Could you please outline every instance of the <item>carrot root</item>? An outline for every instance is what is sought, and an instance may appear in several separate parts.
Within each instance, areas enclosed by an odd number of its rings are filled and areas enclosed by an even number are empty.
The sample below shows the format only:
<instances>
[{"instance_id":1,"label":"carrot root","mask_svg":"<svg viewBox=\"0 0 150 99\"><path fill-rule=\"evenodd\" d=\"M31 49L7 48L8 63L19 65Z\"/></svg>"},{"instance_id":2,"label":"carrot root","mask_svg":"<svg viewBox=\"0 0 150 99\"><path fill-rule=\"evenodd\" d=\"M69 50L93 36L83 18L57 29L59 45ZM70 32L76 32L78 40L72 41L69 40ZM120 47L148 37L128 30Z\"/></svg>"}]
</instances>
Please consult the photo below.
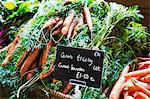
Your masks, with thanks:
<instances>
[{"instance_id":1,"label":"carrot root","mask_svg":"<svg viewBox=\"0 0 150 99\"><path fill-rule=\"evenodd\" d=\"M121 74L118 80L115 84L109 96L109 99L120 99L120 95L123 89L123 86L122 85L126 82L126 78L124 78L124 74L125 76L129 71L130 67L128 64L123 70L121 73Z\"/></svg>"},{"instance_id":2,"label":"carrot root","mask_svg":"<svg viewBox=\"0 0 150 99\"><path fill-rule=\"evenodd\" d=\"M72 10L69 15L65 18L63 25L63 28L61 30L61 34L63 35L67 35L69 28L74 18L75 14L73 10Z\"/></svg>"},{"instance_id":3,"label":"carrot root","mask_svg":"<svg viewBox=\"0 0 150 99\"><path fill-rule=\"evenodd\" d=\"M20 72L20 73L21 78L24 74L24 73L28 71L31 66L38 56L40 52L41 49L36 48L32 51L34 52L30 52L27 58L24 63L21 67Z\"/></svg>"},{"instance_id":4,"label":"carrot root","mask_svg":"<svg viewBox=\"0 0 150 99\"><path fill-rule=\"evenodd\" d=\"M140 85L137 81L138 80L136 80L132 78L131 79L132 83L133 83L137 90L138 90L144 93L150 97L150 91L146 88Z\"/></svg>"},{"instance_id":5,"label":"carrot root","mask_svg":"<svg viewBox=\"0 0 150 99\"><path fill-rule=\"evenodd\" d=\"M74 19L69 28L67 38L70 38L74 29L74 27L75 27L77 23L76 19Z\"/></svg>"},{"instance_id":6,"label":"carrot root","mask_svg":"<svg viewBox=\"0 0 150 99\"><path fill-rule=\"evenodd\" d=\"M137 99L149 99L149 97L145 94L142 92L137 92L134 94L134 98Z\"/></svg>"},{"instance_id":7,"label":"carrot root","mask_svg":"<svg viewBox=\"0 0 150 99\"><path fill-rule=\"evenodd\" d=\"M90 13L89 8L85 6L83 10L84 13L83 14L85 18L90 31L92 33L93 28L92 24L93 26L92 19Z\"/></svg>"},{"instance_id":8,"label":"carrot root","mask_svg":"<svg viewBox=\"0 0 150 99\"><path fill-rule=\"evenodd\" d=\"M130 72L124 76L124 77L128 79L128 78L135 77L140 77L144 76L148 74L150 74L150 68L146 68L148 69L139 70L131 72Z\"/></svg>"}]
</instances>

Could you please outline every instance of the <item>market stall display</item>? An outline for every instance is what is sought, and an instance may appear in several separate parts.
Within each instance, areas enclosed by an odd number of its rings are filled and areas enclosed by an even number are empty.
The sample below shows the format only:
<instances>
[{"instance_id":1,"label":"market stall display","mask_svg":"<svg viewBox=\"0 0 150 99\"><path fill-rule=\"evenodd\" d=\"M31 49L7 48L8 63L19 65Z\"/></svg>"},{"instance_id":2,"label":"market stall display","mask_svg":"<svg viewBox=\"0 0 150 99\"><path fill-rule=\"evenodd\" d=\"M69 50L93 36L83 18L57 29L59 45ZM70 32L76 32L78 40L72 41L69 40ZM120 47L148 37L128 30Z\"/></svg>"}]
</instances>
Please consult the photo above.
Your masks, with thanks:
<instances>
[{"instance_id":1,"label":"market stall display","mask_svg":"<svg viewBox=\"0 0 150 99\"><path fill-rule=\"evenodd\" d=\"M118 85L114 90L114 92L120 95L122 91L119 87L122 83L126 83L126 78L124 78L124 75L128 75L129 67L127 64L132 61L136 63L135 59L139 56L143 56L143 54L148 54L148 42L150 35L146 27L139 23L141 18L143 18L139 11L137 6L128 7L112 2L109 3L103 0L66 0L65 2L61 0L42 0L39 4L38 10L33 17L26 23L21 26L19 31L17 31L15 38L9 45L1 49L0 50L0 65L1 63L0 72L0 83L4 86L11 88L12 93L10 98L15 98L13 97L21 98L25 97L28 98L27 94L34 89L38 89L42 90L45 96L49 96L55 91L63 97L75 97L85 99L92 98L96 98L109 97L109 95L104 93L107 88L111 89L112 85L117 81ZM73 47L83 48L96 50L100 50L105 53L102 72L102 82L100 88L87 87L80 87L78 92L77 87L67 82L59 81L54 78L55 67L56 51L58 45ZM143 91L141 92L136 92L135 95L136 96L146 95ZM131 82L136 86L137 80L131 78ZM144 63L143 66L139 68L146 68ZM123 71L120 77L118 76L123 69ZM109 98L112 99L120 99L118 98ZM148 78L148 77L142 79L144 80ZM142 76L148 76L147 74Z\"/></svg>"}]
</instances>

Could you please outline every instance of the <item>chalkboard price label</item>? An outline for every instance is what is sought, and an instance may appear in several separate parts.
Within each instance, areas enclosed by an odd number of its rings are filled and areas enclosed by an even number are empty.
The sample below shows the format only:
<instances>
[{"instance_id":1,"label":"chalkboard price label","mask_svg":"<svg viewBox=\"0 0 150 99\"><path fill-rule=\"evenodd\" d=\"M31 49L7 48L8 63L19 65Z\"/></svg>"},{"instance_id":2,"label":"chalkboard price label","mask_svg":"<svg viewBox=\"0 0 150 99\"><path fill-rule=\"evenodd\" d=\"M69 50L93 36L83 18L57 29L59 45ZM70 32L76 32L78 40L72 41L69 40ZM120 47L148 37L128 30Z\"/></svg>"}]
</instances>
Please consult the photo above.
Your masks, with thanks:
<instances>
[{"instance_id":1,"label":"chalkboard price label","mask_svg":"<svg viewBox=\"0 0 150 99\"><path fill-rule=\"evenodd\" d=\"M101 79L102 69L104 54L102 51L97 50L85 49L79 48L75 48L63 46L57 46L56 60L55 71L54 75L55 79L56 79L68 82L75 84L77 84L83 86L87 86L92 87L99 88L100 86Z\"/></svg>"}]
</instances>

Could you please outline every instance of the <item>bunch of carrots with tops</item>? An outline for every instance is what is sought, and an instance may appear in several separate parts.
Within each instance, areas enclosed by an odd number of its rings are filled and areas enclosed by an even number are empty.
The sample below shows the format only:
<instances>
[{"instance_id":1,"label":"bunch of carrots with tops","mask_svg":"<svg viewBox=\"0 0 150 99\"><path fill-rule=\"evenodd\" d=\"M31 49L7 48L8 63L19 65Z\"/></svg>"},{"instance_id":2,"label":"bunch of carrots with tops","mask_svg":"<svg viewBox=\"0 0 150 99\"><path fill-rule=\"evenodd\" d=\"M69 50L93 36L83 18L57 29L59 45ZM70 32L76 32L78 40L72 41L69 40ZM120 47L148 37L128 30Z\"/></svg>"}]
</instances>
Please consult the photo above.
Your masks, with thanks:
<instances>
[{"instance_id":1,"label":"bunch of carrots with tops","mask_svg":"<svg viewBox=\"0 0 150 99\"><path fill-rule=\"evenodd\" d=\"M55 18L50 18L43 26L41 30L46 29L51 33L50 39L47 43L47 44L44 49L37 48L33 48L33 49L29 51L25 51L21 56L16 65L20 70L20 74L21 78L26 76L26 80L30 80L35 74L35 71L33 71L36 67L40 67L42 71L43 70L45 69L45 65L48 59L50 49L53 48L51 47L56 45L56 44L53 38L59 35L66 36L67 36L68 39L72 39L77 35L77 31L81 28L79 27L84 24L84 18L89 28L89 31L92 32L92 21L89 9L87 6L84 6L83 8L83 12L78 18L75 14L75 12L74 10L70 10L68 16L65 18L60 18L59 16ZM13 53L15 49L19 44L20 35L18 34L12 43L0 50L0 52L4 51L5 50L8 52L6 57L3 61L1 65L2 67L6 66L11 59ZM50 76L54 73L55 69L54 65L55 63L55 59L51 61L51 65L49 71L45 73L42 73L40 74L38 79L42 80L43 79ZM69 93L70 90L74 87L73 85L68 83L68 84L65 85L65 87L62 92L65 94ZM71 3L73 1L71 0L66 0L64 4L64 6ZM52 83L56 83L57 81L58 80L53 80Z\"/></svg>"},{"instance_id":2,"label":"bunch of carrots with tops","mask_svg":"<svg viewBox=\"0 0 150 99\"><path fill-rule=\"evenodd\" d=\"M115 84L109 96L109 99L120 99L120 97L124 96L124 99L150 99L150 54L149 52L148 58L146 58L138 57L137 60L139 61L138 65L138 69L134 71L130 72L129 71L131 68L128 64L123 70L118 80Z\"/></svg>"}]
</instances>

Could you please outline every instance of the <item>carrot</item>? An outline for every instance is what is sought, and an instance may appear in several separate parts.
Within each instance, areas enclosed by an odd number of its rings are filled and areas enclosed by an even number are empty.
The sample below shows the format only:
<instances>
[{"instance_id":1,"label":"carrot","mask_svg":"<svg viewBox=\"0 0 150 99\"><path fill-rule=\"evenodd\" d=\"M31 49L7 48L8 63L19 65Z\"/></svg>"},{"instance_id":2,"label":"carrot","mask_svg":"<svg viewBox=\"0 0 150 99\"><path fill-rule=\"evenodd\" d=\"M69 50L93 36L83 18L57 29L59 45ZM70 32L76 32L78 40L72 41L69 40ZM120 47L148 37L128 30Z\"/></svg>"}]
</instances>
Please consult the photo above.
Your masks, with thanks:
<instances>
[{"instance_id":1,"label":"carrot","mask_svg":"<svg viewBox=\"0 0 150 99\"><path fill-rule=\"evenodd\" d=\"M35 73L36 72L32 71L28 73L27 76L26 80L30 80L34 75ZM30 70L36 69L35 68L37 65L38 67L38 60L35 60L33 64L31 65Z\"/></svg>"},{"instance_id":2,"label":"carrot","mask_svg":"<svg viewBox=\"0 0 150 99\"><path fill-rule=\"evenodd\" d=\"M74 29L74 27L75 27L77 23L76 19L74 19L69 28L67 38L70 38Z\"/></svg>"},{"instance_id":3,"label":"carrot","mask_svg":"<svg viewBox=\"0 0 150 99\"><path fill-rule=\"evenodd\" d=\"M63 24L63 28L61 30L61 34L63 35L67 35L69 28L74 18L75 14L73 10L71 10L71 11L67 17L65 19Z\"/></svg>"},{"instance_id":4,"label":"carrot","mask_svg":"<svg viewBox=\"0 0 150 99\"><path fill-rule=\"evenodd\" d=\"M140 85L137 81L138 80L136 80L132 78L131 79L132 83L133 83L137 90L142 92L149 96L150 98L150 91L146 88Z\"/></svg>"},{"instance_id":5,"label":"carrot","mask_svg":"<svg viewBox=\"0 0 150 99\"><path fill-rule=\"evenodd\" d=\"M55 59L53 62L52 60L51 66L49 67L51 67L49 71L40 75L39 78L40 79L42 80L43 79L47 77L52 75L53 74L55 70L54 65Z\"/></svg>"},{"instance_id":6,"label":"carrot","mask_svg":"<svg viewBox=\"0 0 150 99\"><path fill-rule=\"evenodd\" d=\"M46 48L44 49L42 54L40 58L40 64L39 62L40 66L41 66L45 64L46 64L48 57L48 55L49 51L53 44L53 41L50 40L47 44Z\"/></svg>"},{"instance_id":7,"label":"carrot","mask_svg":"<svg viewBox=\"0 0 150 99\"><path fill-rule=\"evenodd\" d=\"M14 51L17 46L17 45L19 41L19 37L20 39L19 35L17 35L10 46L9 50L6 57L2 63L1 66L6 66L11 58Z\"/></svg>"},{"instance_id":8,"label":"carrot","mask_svg":"<svg viewBox=\"0 0 150 99\"><path fill-rule=\"evenodd\" d=\"M52 66L52 68L47 72L39 76L39 80L40 78L41 80L47 77L52 75L53 74L55 70L54 66Z\"/></svg>"},{"instance_id":9,"label":"carrot","mask_svg":"<svg viewBox=\"0 0 150 99\"><path fill-rule=\"evenodd\" d=\"M57 23L57 21L55 19L51 18L43 25L42 29L49 28L47 29L51 30L53 25Z\"/></svg>"},{"instance_id":10,"label":"carrot","mask_svg":"<svg viewBox=\"0 0 150 99\"><path fill-rule=\"evenodd\" d=\"M59 28L53 32L52 35L53 36L57 35L61 32L61 28Z\"/></svg>"},{"instance_id":11,"label":"carrot","mask_svg":"<svg viewBox=\"0 0 150 99\"><path fill-rule=\"evenodd\" d=\"M89 9L88 7L84 6L83 12L85 12L83 14L85 18L90 31L92 33L93 26L91 25L93 25L92 20Z\"/></svg>"},{"instance_id":12,"label":"carrot","mask_svg":"<svg viewBox=\"0 0 150 99\"><path fill-rule=\"evenodd\" d=\"M150 83L150 73L149 75L145 75L147 76L141 78L140 81L146 82Z\"/></svg>"},{"instance_id":13,"label":"carrot","mask_svg":"<svg viewBox=\"0 0 150 99\"><path fill-rule=\"evenodd\" d=\"M139 91L135 93L134 96L135 99L150 99L147 95L142 92Z\"/></svg>"},{"instance_id":14,"label":"carrot","mask_svg":"<svg viewBox=\"0 0 150 99\"><path fill-rule=\"evenodd\" d=\"M123 89L123 86L122 85L126 82L126 78L124 78L124 74L125 76L129 71L130 68L128 64L123 70L120 75L119 79L118 80L115 84L109 96L109 99L119 99L120 97L120 95Z\"/></svg>"},{"instance_id":15,"label":"carrot","mask_svg":"<svg viewBox=\"0 0 150 99\"><path fill-rule=\"evenodd\" d=\"M1 49L0 48L0 53L4 51L8 51L10 48L12 44L11 42L9 45Z\"/></svg>"},{"instance_id":16,"label":"carrot","mask_svg":"<svg viewBox=\"0 0 150 99\"><path fill-rule=\"evenodd\" d=\"M7 54L7 56L3 61L1 65L2 66L4 67L5 66L8 64L9 60L11 60L11 56L12 57L10 53L8 56Z\"/></svg>"},{"instance_id":17,"label":"carrot","mask_svg":"<svg viewBox=\"0 0 150 99\"><path fill-rule=\"evenodd\" d=\"M127 90L124 94L124 99L134 99L131 95L130 96L128 91Z\"/></svg>"},{"instance_id":18,"label":"carrot","mask_svg":"<svg viewBox=\"0 0 150 99\"><path fill-rule=\"evenodd\" d=\"M62 18L55 26L54 28L57 28L63 24L64 20Z\"/></svg>"},{"instance_id":19,"label":"carrot","mask_svg":"<svg viewBox=\"0 0 150 99\"><path fill-rule=\"evenodd\" d=\"M131 93L132 92L136 92L137 90L133 83L132 83L131 79L128 79L125 85L124 90L125 90ZM148 89L150 89L150 84L138 81L139 84L144 87Z\"/></svg>"},{"instance_id":20,"label":"carrot","mask_svg":"<svg viewBox=\"0 0 150 99\"><path fill-rule=\"evenodd\" d=\"M28 51L25 51L22 55L18 61L16 65L18 67L22 66L23 63L27 57L29 53Z\"/></svg>"},{"instance_id":21,"label":"carrot","mask_svg":"<svg viewBox=\"0 0 150 99\"><path fill-rule=\"evenodd\" d=\"M10 47L6 57L2 63L1 66L6 66L10 60L15 49L16 48L19 41L19 36L18 34L12 43Z\"/></svg>"},{"instance_id":22,"label":"carrot","mask_svg":"<svg viewBox=\"0 0 150 99\"><path fill-rule=\"evenodd\" d=\"M137 60L142 61L150 61L150 58L148 58L138 57Z\"/></svg>"},{"instance_id":23,"label":"carrot","mask_svg":"<svg viewBox=\"0 0 150 99\"><path fill-rule=\"evenodd\" d=\"M138 69L140 70L143 69L148 68L149 65L150 67L150 61L146 61L144 62L140 62L139 65Z\"/></svg>"},{"instance_id":24,"label":"carrot","mask_svg":"<svg viewBox=\"0 0 150 99\"><path fill-rule=\"evenodd\" d=\"M8 55L13 53L16 47L19 42L19 40L20 38L18 34L13 41L9 50L7 54Z\"/></svg>"},{"instance_id":25,"label":"carrot","mask_svg":"<svg viewBox=\"0 0 150 99\"><path fill-rule=\"evenodd\" d=\"M148 69L139 70L131 72L130 72L124 76L124 77L128 79L128 78L133 77L139 77L144 76L150 74L150 68L146 68Z\"/></svg>"},{"instance_id":26,"label":"carrot","mask_svg":"<svg viewBox=\"0 0 150 99\"><path fill-rule=\"evenodd\" d=\"M20 70L20 75L21 77L25 74L24 73L28 71L31 66L38 56L40 52L41 49L36 48L32 51L34 52L30 52L27 58L22 66Z\"/></svg>"},{"instance_id":27,"label":"carrot","mask_svg":"<svg viewBox=\"0 0 150 99\"><path fill-rule=\"evenodd\" d=\"M80 26L83 25L83 19L82 15L79 19L77 24L74 28L73 35L72 33L72 38L74 38L76 36L77 32L78 31Z\"/></svg>"},{"instance_id":28,"label":"carrot","mask_svg":"<svg viewBox=\"0 0 150 99\"><path fill-rule=\"evenodd\" d=\"M74 86L75 85L73 85L69 83L68 83L63 90L64 95L65 94L68 94Z\"/></svg>"}]
</instances>

